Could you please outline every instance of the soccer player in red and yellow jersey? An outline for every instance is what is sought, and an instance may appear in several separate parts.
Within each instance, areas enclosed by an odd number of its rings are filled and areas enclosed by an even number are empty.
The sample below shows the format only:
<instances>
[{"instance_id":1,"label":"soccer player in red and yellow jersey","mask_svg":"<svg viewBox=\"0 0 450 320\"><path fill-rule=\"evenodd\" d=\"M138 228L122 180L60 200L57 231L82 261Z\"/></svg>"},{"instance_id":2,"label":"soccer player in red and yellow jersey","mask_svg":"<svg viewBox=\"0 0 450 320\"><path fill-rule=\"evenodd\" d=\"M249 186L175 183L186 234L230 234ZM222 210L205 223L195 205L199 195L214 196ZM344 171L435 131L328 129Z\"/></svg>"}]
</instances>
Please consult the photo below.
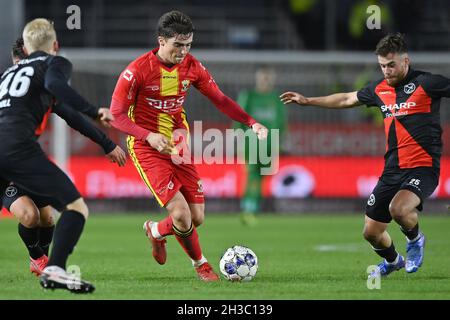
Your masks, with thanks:
<instances>
[{"instance_id":1,"label":"soccer player in red and yellow jersey","mask_svg":"<svg viewBox=\"0 0 450 320\"><path fill-rule=\"evenodd\" d=\"M165 237L173 234L191 259L200 279L204 281L215 281L219 279L202 253L196 228L204 222L204 199L201 181L193 163L173 163L171 156L180 140L174 137L174 131L184 130L187 134L189 130L183 105L189 87L193 86L212 101L217 108L234 120L245 124L255 132L259 139L266 139L268 130L242 110L240 106L221 91L205 67L189 53L193 39L194 27L189 17L178 11L171 11L160 17L158 24L158 37L159 47L139 57L128 65L119 77L112 99L111 110L115 118L113 126L128 134L128 150L135 165L142 178L154 195L159 204L167 209L169 215L160 222L145 221L144 229L152 244L154 258L160 264L164 264L166 260Z\"/></svg>"}]
</instances>

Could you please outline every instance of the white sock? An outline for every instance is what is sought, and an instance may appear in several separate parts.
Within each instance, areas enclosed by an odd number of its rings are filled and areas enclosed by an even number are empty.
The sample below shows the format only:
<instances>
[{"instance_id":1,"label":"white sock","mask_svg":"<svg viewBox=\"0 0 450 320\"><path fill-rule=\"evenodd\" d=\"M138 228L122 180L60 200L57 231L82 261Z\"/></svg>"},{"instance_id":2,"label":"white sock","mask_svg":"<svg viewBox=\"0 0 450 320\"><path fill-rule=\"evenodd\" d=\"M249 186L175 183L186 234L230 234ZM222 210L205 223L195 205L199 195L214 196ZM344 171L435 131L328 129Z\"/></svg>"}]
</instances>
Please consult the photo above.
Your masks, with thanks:
<instances>
[{"instance_id":1,"label":"white sock","mask_svg":"<svg viewBox=\"0 0 450 320\"><path fill-rule=\"evenodd\" d=\"M194 268L196 268L207 262L207 259L202 255L201 259L199 260L192 260L192 264Z\"/></svg>"},{"instance_id":2,"label":"white sock","mask_svg":"<svg viewBox=\"0 0 450 320\"><path fill-rule=\"evenodd\" d=\"M158 227L158 223L156 222L154 222L151 226L151 230L150 230L152 234L152 236L156 239L161 240L165 237L162 237L158 230L157 225Z\"/></svg>"}]
</instances>

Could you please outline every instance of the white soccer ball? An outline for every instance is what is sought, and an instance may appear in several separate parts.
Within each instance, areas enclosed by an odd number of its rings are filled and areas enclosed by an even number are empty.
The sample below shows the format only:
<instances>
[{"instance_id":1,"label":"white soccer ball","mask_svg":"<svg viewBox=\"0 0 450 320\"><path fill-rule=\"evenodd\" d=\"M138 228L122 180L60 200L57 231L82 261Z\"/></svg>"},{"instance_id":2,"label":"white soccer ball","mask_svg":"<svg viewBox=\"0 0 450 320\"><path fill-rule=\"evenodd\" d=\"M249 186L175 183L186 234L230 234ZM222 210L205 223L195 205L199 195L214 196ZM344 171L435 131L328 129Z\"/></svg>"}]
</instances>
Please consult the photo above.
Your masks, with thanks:
<instances>
[{"instance_id":1,"label":"white soccer ball","mask_svg":"<svg viewBox=\"0 0 450 320\"><path fill-rule=\"evenodd\" d=\"M257 272L258 268L258 259L255 253L250 249L244 246L236 245L232 247L227 249L221 258L219 264L221 273L227 280L234 281L248 281L252 280L255 276Z\"/></svg>"}]
</instances>

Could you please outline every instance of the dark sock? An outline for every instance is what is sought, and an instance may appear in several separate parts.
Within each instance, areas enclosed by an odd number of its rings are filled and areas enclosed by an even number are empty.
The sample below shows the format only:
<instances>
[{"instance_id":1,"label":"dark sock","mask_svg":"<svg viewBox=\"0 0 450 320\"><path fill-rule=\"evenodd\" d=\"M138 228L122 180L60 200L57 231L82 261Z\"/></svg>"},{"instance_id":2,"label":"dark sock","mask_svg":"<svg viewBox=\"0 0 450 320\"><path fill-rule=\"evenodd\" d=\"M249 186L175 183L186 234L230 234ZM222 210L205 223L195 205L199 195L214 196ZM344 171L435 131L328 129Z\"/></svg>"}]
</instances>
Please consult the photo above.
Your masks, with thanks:
<instances>
[{"instance_id":1,"label":"dark sock","mask_svg":"<svg viewBox=\"0 0 450 320\"><path fill-rule=\"evenodd\" d=\"M50 226L52 227L39 227L39 242L40 246L44 252L44 254L48 256L49 248L53 238L53 234L54 232L55 226Z\"/></svg>"},{"instance_id":2,"label":"dark sock","mask_svg":"<svg viewBox=\"0 0 450 320\"><path fill-rule=\"evenodd\" d=\"M43 251L39 245L38 228L28 228L23 225L19 223L18 226L18 231L19 235L28 249L30 257L33 259L37 259L43 256L44 252Z\"/></svg>"},{"instance_id":3,"label":"dark sock","mask_svg":"<svg viewBox=\"0 0 450 320\"><path fill-rule=\"evenodd\" d=\"M62 213L56 226L54 231L52 251L48 262L48 266L52 266L55 265L65 269L68 257L72 252L81 235L85 222L85 218L80 212L73 210L67 210Z\"/></svg>"},{"instance_id":4,"label":"dark sock","mask_svg":"<svg viewBox=\"0 0 450 320\"><path fill-rule=\"evenodd\" d=\"M378 248L373 248L376 253L383 258L387 260L386 261L390 263L394 262L397 257L398 253L397 253L394 245L393 242L392 242L390 247L386 248L376 249Z\"/></svg>"},{"instance_id":5,"label":"dark sock","mask_svg":"<svg viewBox=\"0 0 450 320\"><path fill-rule=\"evenodd\" d=\"M405 235L408 239L408 240L412 240L416 238L418 236L419 232L419 225L417 222L416 226L409 230L404 230L402 227L400 228L401 230Z\"/></svg>"}]
</instances>

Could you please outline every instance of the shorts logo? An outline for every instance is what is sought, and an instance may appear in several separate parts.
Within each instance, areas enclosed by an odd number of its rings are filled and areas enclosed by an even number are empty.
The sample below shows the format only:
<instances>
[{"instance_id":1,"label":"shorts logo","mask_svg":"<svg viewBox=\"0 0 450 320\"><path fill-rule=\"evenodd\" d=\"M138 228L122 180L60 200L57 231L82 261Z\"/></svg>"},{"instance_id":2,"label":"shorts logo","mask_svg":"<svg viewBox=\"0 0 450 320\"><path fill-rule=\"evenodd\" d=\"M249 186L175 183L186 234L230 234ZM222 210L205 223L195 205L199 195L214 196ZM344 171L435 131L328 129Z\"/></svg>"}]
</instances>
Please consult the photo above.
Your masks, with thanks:
<instances>
[{"instance_id":1,"label":"shorts logo","mask_svg":"<svg viewBox=\"0 0 450 320\"><path fill-rule=\"evenodd\" d=\"M413 179L415 178L411 179L409 183L407 184L412 185L418 186L420 183L420 179Z\"/></svg>"},{"instance_id":2,"label":"shorts logo","mask_svg":"<svg viewBox=\"0 0 450 320\"><path fill-rule=\"evenodd\" d=\"M414 92L416 88L414 83L410 83L404 86L404 91L406 94L410 94Z\"/></svg>"},{"instance_id":3,"label":"shorts logo","mask_svg":"<svg viewBox=\"0 0 450 320\"><path fill-rule=\"evenodd\" d=\"M374 193L373 195L372 193L369 197L367 204L370 206L373 206L374 205L376 200L375 199Z\"/></svg>"},{"instance_id":4,"label":"shorts logo","mask_svg":"<svg viewBox=\"0 0 450 320\"><path fill-rule=\"evenodd\" d=\"M197 191L197 192L202 193L203 193L203 187L202 180L199 180L197 183L199 187Z\"/></svg>"},{"instance_id":5,"label":"shorts logo","mask_svg":"<svg viewBox=\"0 0 450 320\"><path fill-rule=\"evenodd\" d=\"M167 187L170 191L171 190L174 188L174 183L171 181L170 181Z\"/></svg>"},{"instance_id":6,"label":"shorts logo","mask_svg":"<svg viewBox=\"0 0 450 320\"><path fill-rule=\"evenodd\" d=\"M14 186L8 186L5 191L5 195L10 198L15 196L16 195L18 191L16 187Z\"/></svg>"}]
</instances>

